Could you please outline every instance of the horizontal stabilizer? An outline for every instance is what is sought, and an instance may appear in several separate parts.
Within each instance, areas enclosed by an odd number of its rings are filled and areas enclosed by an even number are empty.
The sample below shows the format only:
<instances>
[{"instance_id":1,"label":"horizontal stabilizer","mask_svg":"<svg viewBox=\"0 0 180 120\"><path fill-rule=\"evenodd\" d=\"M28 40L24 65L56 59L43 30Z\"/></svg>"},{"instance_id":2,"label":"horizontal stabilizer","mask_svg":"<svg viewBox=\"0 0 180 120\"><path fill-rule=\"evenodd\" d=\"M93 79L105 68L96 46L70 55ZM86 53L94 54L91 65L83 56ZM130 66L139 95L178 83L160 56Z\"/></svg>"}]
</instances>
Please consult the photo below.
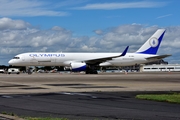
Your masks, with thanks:
<instances>
[{"instance_id":1,"label":"horizontal stabilizer","mask_svg":"<svg viewBox=\"0 0 180 120\"><path fill-rule=\"evenodd\" d=\"M159 60L170 56L172 55L167 55L169 54L165 55L160 55L152 57L145 58L148 60Z\"/></svg>"}]
</instances>

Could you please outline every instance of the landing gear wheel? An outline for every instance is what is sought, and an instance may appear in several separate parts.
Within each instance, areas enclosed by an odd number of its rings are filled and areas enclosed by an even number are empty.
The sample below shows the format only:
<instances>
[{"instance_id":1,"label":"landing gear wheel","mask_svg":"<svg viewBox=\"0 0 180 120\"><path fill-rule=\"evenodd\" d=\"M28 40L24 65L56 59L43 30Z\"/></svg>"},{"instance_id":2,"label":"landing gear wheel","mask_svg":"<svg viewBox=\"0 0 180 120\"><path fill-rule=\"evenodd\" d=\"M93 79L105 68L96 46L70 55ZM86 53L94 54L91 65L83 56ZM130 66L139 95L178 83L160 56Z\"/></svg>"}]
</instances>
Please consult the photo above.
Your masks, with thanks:
<instances>
[{"instance_id":1,"label":"landing gear wheel","mask_svg":"<svg viewBox=\"0 0 180 120\"><path fill-rule=\"evenodd\" d=\"M86 74L89 74L89 71L86 71Z\"/></svg>"},{"instance_id":2,"label":"landing gear wheel","mask_svg":"<svg viewBox=\"0 0 180 120\"><path fill-rule=\"evenodd\" d=\"M95 70L94 69L93 74L97 74L99 73Z\"/></svg>"},{"instance_id":3,"label":"landing gear wheel","mask_svg":"<svg viewBox=\"0 0 180 120\"><path fill-rule=\"evenodd\" d=\"M99 73L95 70L88 70L87 69L86 74L97 74Z\"/></svg>"}]
</instances>

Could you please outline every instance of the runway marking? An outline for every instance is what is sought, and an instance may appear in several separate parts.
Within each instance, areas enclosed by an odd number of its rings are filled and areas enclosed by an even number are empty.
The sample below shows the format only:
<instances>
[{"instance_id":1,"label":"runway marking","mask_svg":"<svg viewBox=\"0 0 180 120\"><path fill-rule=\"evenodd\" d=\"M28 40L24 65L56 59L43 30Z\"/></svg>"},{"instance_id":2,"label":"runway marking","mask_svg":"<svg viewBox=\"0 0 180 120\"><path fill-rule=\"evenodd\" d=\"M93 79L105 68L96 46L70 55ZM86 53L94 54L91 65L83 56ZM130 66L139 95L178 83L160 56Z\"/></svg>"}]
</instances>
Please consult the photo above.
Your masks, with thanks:
<instances>
[{"instance_id":1,"label":"runway marking","mask_svg":"<svg viewBox=\"0 0 180 120\"><path fill-rule=\"evenodd\" d=\"M93 98L97 98L97 96L94 96L90 94L79 93L67 92L62 92L59 94L70 95L76 95L74 96L78 95L81 96L85 96Z\"/></svg>"},{"instance_id":2,"label":"runway marking","mask_svg":"<svg viewBox=\"0 0 180 120\"><path fill-rule=\"evenodd\" d=\"M5 98L9 98L7 99L14 98L12 96L4 95L0 97Z\"/></svg>"}]
</instances>

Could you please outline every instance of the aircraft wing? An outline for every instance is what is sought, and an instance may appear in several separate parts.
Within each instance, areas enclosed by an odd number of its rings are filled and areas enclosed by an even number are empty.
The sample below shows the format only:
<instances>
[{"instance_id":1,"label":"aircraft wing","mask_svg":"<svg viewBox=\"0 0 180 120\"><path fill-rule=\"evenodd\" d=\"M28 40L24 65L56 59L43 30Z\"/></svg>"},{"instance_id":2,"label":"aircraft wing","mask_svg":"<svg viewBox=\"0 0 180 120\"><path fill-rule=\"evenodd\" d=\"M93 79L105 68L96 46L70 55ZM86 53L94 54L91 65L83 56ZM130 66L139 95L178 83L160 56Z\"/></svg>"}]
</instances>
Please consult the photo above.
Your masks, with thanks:
<instances>
[{"instance_id":1,"label":"aircraft wing","mask_svg":"<svg viewBox=\"0 0 180 120\"><path fill-rule=\"evenodd\" d=\"M172 55L167 55L169 54L165 55L160 55L152 57L145 58L148 60L153 60L157 59L158 60L171 56Z\"/></svg>"},{"instance_id":2,"label":"aircraft wing","mask_svg":"<svg viewBox=\"0 0 180 120\"><path fill-rule=\"evenodd\" d=\"M125 50L124 50L122 54L116 56L106 57L94 59L88 60L83 61L87 63L87 64L91 64L92 66L92 64L96 65L106 61L111 60L114 58L121 57L121 56L125 56L128 50L129 46L127 46Z\"/></svg>"}]
</instances>

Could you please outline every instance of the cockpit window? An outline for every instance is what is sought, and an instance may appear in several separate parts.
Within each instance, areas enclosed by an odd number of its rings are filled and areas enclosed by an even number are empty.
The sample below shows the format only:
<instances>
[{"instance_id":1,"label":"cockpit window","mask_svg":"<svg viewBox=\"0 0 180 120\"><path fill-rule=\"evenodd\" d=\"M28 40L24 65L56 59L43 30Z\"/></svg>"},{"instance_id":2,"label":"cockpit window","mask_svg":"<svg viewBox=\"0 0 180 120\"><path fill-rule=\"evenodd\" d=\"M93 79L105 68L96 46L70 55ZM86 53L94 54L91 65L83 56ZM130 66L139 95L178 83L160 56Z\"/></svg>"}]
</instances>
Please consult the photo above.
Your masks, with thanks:
<instances>
[{"instance_id":1,"label":"cockpit window","mask_svg":"<svg viewBox=\"0 0 180 120\"><path fill-rule=\"evenodd\" d=\"M15 57L12 59L20 59L20 57Z\"/></svg>"}]
</instances>

